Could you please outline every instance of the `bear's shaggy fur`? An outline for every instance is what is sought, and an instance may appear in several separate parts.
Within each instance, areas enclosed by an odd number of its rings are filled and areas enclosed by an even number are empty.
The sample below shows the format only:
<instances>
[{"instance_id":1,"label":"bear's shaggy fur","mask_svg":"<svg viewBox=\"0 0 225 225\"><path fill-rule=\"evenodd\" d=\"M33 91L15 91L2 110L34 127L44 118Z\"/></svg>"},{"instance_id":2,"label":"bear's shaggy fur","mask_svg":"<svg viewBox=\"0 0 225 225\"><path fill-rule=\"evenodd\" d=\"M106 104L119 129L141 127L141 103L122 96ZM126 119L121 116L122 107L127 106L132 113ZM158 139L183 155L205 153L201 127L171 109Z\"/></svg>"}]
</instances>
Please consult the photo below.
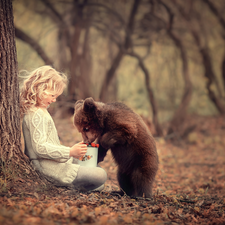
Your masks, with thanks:
<instances>
[{"instance_id":1,"label":"bear's shaggy fur","mask_svg":"<svg viewBox=\"0 0 225 225\"><path fill-rule=\"evenodd\" d=\"M91 97L84 100L78 100L75 105L74 124L77 127L78 131L82 133L83 141L86 143L90 143L96 140L99 145L98 162L103 161L104 158L108 150L111 149L112 154L118 166L117 178L121 188L128 196L150 197L152 194L152 188L158 167L158 157L154 139L146 125L143 121L142 118L125 105L117 102L104 104L104 103L94 101Z\"/></svg>"}]
</instances>

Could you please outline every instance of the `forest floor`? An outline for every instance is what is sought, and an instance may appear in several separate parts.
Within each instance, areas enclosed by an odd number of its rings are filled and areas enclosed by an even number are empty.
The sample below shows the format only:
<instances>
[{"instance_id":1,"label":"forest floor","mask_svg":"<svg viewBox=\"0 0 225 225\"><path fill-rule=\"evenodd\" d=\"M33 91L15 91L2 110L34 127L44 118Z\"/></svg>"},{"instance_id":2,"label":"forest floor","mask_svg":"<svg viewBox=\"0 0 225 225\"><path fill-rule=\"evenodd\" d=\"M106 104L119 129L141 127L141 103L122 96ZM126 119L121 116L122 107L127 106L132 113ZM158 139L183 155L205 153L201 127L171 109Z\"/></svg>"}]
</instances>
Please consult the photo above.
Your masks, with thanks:
<instances>
[{"instance_id":1,"label":"forest floor","mask_svg":"<svg viewBox=\"0 0 225 225\"><path fill-rule=\"evenodd\" d=\"M183 140L175 143L176 145L169 140L160 139L156 139L159 158L159 168L154 187L154 194L152 198L131 198L127 196L117 196L109 194L113 190L119 190L116 175L116 166L109 151L101 165L106 171L108 175L108 179L102 192L80 193L76 191L65 188L57 188L50 185L45 185L35 182L28 178L18 177L11 181L6 181L2 175L0 181L1 186L0 193L0 224L8 225L13 224L32 224L53 225L66 224L70 225L81 224L88 224L99 225L110 224L114 225L121 224L145 224L143 225L155 224L225 224L225 122L224 118L218 117L198 117L194 116L190 118L189 123L196 125L195 129ZM82 139L73 126L71 118L65 119L55 119L55 123L62 143L67 146L71 146Z\"/></svg>"}]
</instances>

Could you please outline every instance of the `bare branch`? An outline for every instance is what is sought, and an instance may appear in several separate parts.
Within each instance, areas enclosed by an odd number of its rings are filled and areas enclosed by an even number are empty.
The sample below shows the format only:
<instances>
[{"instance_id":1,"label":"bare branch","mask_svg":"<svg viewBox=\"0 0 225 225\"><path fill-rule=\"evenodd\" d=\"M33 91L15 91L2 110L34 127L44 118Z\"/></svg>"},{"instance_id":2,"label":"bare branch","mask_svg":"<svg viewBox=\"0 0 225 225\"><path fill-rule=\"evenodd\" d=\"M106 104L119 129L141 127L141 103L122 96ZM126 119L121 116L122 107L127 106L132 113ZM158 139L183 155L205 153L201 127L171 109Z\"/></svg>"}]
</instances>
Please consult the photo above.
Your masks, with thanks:
<instances>
[{"instance_id":1,"label":"bare branch","mask_svg":"<svg viewBox=\"0 0 225 225\"><path fill-rule=\"evenodd\" d=\"M150 86L150 75L148 70L145 65L143 60L139 55L132 51L133 52L128 52L129 55L136 58L138 61L139 65L145 76L145 83L148 95L148 98L151 104L153 113L153 122L158 136L163 136L163 132L158 120L158 110L157 103L156 103L153 91Z\"/></svg>"},{"instance_id":2,"label":"bare branch","mask_svg":"<svg viewBox=\"0 0 225 225\"><path fill-rule=\"evenodd\" d=\"M47 0L41 0L46 7L52 12L51 15L54 19L53 21L55 21L55 19L58 23L63 24L64 24L64 21L62 17L55 9L51 3Z\"/></svg>"},{"instance_id":3,"label":"bare branch","mask_svg":"<svg viewBox=\"0 0 225 225\"><path fill-rule=\"evenodd\" d=\"M47 56L45 52L42 48L36 41L21 30L19 28L15 27L15 36L19 39L30 45L37 53L42 59L45 63L47 65L53 65L53 63L51 59Z\"/></svg>"},{"instance_id":4,"label":"bare branch","mask_svg":"<svg viewBox=\"0 0 225 225\"><path fill-rule=\"evenodd\" d=\"M203 0L203 2L205 2L208 6L213 14L217 17L222 27L225 29L225 20L219 12L215 6L211 1L207 0Z\"/></svg>"},{"instance_id":5,"label":"bare branch","mask_svg":"<svg viewBox=\"0 0 225 225\"><path fill-rule=\"evenodd\" d=\"M132 47L131 38L132 32L133 34L134 25L134 21L136 14L137 13L139 4L141 0L135 0L131 11L126 29L126 36L124 42L118 52L112 64L110 69L108 70L105 78L103 82L102 88L100 92L100 100L104 102L106 99L106 95L108 87L112 79L115 75L115 72L117 68L118 68L120 63L123 58L124 55L129 48Z\"/></svg>"}]
</instances>

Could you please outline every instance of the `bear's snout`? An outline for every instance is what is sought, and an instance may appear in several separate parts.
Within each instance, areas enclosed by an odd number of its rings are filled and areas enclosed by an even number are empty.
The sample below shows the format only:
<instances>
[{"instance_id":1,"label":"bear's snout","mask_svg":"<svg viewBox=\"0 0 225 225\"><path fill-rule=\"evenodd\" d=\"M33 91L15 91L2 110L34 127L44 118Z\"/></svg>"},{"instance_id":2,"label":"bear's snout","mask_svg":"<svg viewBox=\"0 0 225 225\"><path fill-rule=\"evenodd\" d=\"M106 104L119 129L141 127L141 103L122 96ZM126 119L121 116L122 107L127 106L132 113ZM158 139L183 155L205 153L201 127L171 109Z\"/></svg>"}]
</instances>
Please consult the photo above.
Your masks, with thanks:
<instances>
[{"instance_id":1,"label":"bear's snout","mask_svg":"<svg viewBox=\"0 0 225 225\"><path fill-rule=\"evenodd\" d=\"M86 143L90 144L91 143L95 141L98 136L97 133L87 132L82 132L83 141Z\"/></svg>"}]
</instances>

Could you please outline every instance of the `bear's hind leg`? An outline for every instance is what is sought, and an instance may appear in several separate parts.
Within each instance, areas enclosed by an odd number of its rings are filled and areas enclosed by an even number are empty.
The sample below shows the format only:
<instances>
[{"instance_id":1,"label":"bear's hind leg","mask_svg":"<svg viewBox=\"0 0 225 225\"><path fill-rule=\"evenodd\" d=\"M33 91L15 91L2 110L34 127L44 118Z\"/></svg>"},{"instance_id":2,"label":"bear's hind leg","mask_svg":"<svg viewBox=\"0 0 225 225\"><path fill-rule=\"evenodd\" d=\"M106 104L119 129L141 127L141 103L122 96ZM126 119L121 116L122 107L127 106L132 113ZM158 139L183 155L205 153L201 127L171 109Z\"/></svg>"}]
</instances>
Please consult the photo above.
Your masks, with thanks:
<instances>
[{"instance_id":1,"label":"bear's hind leg","mask_svg":"<svg viewBox=\"0 0 225 225\"><path fill-rule=\"evenodd\" d=\"M152 196L152 184L149 174L144 171L143 171L139 168L135 168L132 172L132 182L134 186L134 195L140 197L146 197L148 198Z\"/></svg>"},{"instance_id":2,"label":"bear's hind leg","mask_svg":"<svg viewBox=\"0 0 225 225\"><path fill-rule=\"evenodd\" d=\"M130 196L141 197L147 197L147 198L152 196L152 183L148 176L147 178L145 174L144 176L143 173L139 168L135 168L129 175L122 173L118 171L117 178L118 176L118 181L122 190L128 195Z\"/></svg>"},{"instance_id":3,"label":"bear's hind leg","mask_svg":"<svg viewBox=\"0 0 225 225\"><path fill-rule=\"evenodd\" d=\"M122 173L118 171L117 176L117 177L121 190L120 194L123 195L125 191L125 193L129 196L132 196L134 192L134 186L131 181L131 177L129 175Z\"/></svg>"}]
</instances>

